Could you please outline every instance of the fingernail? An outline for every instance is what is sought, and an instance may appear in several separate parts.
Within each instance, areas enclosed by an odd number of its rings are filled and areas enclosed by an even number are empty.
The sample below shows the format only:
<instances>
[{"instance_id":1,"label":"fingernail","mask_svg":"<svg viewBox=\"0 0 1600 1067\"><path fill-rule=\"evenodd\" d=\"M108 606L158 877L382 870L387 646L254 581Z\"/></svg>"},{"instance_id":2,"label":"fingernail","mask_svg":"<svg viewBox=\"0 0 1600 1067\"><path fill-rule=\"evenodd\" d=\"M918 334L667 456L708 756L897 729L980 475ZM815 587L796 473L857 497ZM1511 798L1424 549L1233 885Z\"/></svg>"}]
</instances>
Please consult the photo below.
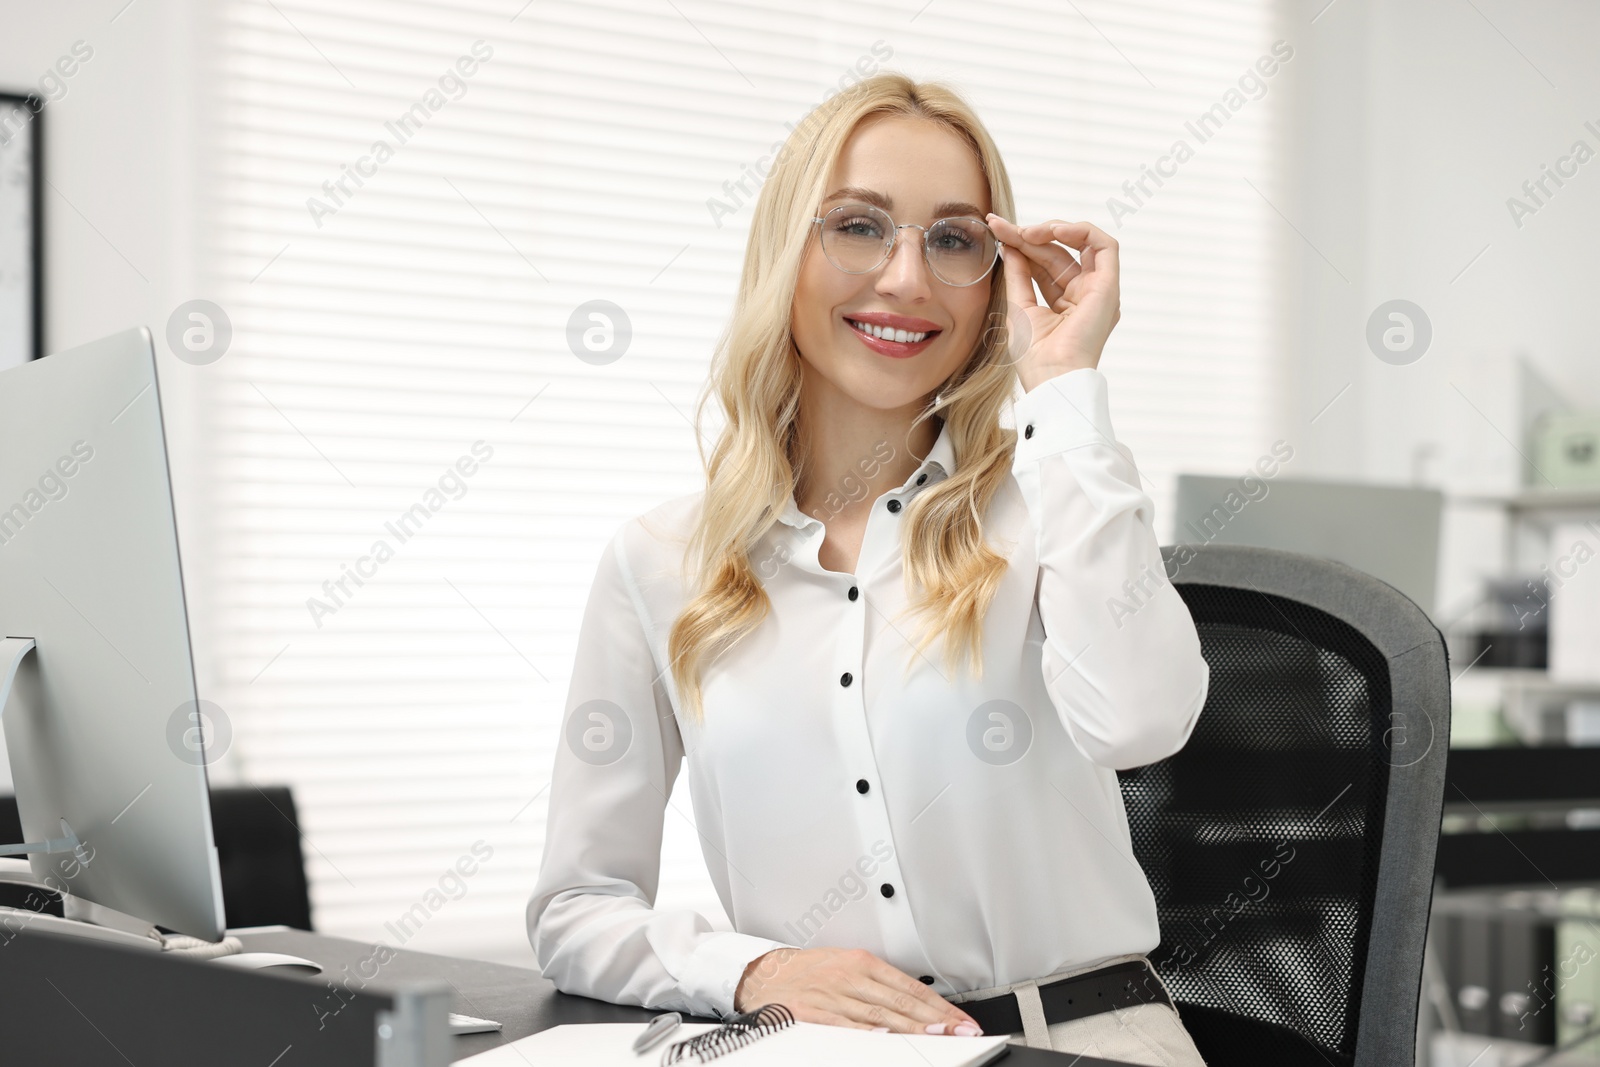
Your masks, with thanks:
<instances>
[{"instance_id":1,"label":"fingernail","mask_svg":"<svg viewBox=\"0 0 1600 1067\"><path fill-rule=\"evenodd\" d=\"M946 1023L934 1023L926 1025L926 1032L930 1034L944 1034L946 1029Z\"/></svg>"},{"instance_id":2,"label":"fingernail","mask_svg":"<svg viewBox=\"0 0 1600 1067\"><path fill-rule=\"evenodd\" d=\"M889 1032L890 1028L886 1026L878 1026L872 1028L872 1032Z\"/></svg>"},{"instance_id":3,"label":"fingernail","mask_svg":"<svg viewBox=\"0 0 1600 1067\"><path fill-rule=\"evenodd\" d=\"M981 1035L981 1030L972 1024L964 1023L956 1025L954 1033L960 1036L977 1036Z\"/></svg>"}]
</instances>

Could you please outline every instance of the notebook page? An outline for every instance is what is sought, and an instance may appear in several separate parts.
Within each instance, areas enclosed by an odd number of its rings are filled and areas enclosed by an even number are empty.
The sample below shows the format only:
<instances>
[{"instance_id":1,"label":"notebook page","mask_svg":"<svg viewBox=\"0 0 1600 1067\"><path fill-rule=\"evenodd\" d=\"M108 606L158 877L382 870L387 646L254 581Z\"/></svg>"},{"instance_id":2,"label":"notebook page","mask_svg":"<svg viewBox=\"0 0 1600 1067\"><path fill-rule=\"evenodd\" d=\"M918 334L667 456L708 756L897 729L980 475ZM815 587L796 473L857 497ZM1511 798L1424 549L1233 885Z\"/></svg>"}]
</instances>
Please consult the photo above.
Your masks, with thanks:
<instances>
[{"instance_id":1,"label":"notebook page","mask_svg":"<svg viewBox=\"0 0 1600 1067\"><path fill-rule=\"evenodd\" d=\"M658 1067L664 1050L673 1043L719 1027L714 1023L683 1023L666 1038L640 1053L633 1053L631 1045L648 1023L623 1023L619 1024L567 1024L557 1026L453 1063L475 1067L528 1067L529 1063L542 1067Z\"/></svg>"},{"instance_id":2,"label":"notebook page","mask_svg":"<svg viewBox=\"0 0 1600 1067\"><path fill-rule=\"evenodd\" d=\"M942 1035L878 1033L853 1028L796 1022L715 1059L709 1063L729 1067L814 1067L818 1063L848 1067L978 1067L1003 1054L1006 1036L961 1037ZM682 1024L666 1039L637 1055L630 1046L646 1023L626 1024L567 1024L456 1062L471 1067L526 1067L530 1062L541 1067L657 1067L667 1046L717 1027L712 1024Z\"/></svg>"},{"instance_id":3,"label":"notebook page","mask_svg":"<svg viewBox=\"0 0 1600 1067\"><path fill-rule=\"evenodd\" d=\"M1007 1036L962 1037L942 1035L881 1033L848 1027L796 1022L710 1063L730 1067L815 1067L820 1064L845 1067L976 1067L1004 1054Z\"/></svg>"}]
</instances>

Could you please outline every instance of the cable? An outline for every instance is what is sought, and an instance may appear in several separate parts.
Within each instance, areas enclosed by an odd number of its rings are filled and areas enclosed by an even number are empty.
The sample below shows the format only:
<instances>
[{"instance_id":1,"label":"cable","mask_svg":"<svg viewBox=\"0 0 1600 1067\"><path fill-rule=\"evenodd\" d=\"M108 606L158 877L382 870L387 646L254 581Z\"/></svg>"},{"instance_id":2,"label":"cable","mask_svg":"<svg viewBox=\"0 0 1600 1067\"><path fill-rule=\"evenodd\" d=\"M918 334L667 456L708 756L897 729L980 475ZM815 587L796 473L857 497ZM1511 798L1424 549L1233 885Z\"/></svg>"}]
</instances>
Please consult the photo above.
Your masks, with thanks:
<instances>
[{"instance_id":1,"label":"cable","mask_svg":"<svg viewBox=\"0 0 1600 1067\"><path fill-rule=\"evenodd\" d=\"M176 934L167 934L162 936L162 947L164 951L196 959L209 959L236 954L242 951L242 943L238 937L230 935L226 936L219 942L211 942L186 935Z\"/></svg>"}]
</instances>

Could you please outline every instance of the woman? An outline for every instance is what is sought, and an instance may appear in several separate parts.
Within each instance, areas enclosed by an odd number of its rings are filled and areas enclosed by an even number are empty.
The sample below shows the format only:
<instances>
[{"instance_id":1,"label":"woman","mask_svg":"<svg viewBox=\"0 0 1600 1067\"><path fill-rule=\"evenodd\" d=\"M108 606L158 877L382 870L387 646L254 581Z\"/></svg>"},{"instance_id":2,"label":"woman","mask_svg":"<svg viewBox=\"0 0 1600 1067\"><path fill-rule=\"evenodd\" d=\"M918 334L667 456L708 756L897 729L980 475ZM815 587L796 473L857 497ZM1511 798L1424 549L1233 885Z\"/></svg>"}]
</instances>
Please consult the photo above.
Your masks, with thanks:
<instances>
[{"instance_id":1,"label":"woman","mask_svg":"<svg viewBox=\"0 0 1600 1067\"><path fill-rule=\"evenodd\" d=\"M1009 1033L1017 1043L1168 1067L1203 1063L1145 956L1160 940L1153 894L1133 854L1115 770L1164 759L1185 744L1206 698L1209 676L1190 614L1166 577L1139 472L1112 432L1099 356L1119 313L1117 242L1089 223L1014 224L1010 184L994 143L965 102L945 87L884 73L826 102L790 136L758 199L736 304L711 373L727 421L707 464L707 487L625 523L603 552L583 622L552 789L546 852L527 918L540 967L559 989L621 1003L716 1016L782 1002L799 1020L908 1033ZM685 755L701 848L734 931L715 931L694 911L655 911L664 807ZM1014 429L1000 420L1014 400Z\"/></svg>"}]
</instances>

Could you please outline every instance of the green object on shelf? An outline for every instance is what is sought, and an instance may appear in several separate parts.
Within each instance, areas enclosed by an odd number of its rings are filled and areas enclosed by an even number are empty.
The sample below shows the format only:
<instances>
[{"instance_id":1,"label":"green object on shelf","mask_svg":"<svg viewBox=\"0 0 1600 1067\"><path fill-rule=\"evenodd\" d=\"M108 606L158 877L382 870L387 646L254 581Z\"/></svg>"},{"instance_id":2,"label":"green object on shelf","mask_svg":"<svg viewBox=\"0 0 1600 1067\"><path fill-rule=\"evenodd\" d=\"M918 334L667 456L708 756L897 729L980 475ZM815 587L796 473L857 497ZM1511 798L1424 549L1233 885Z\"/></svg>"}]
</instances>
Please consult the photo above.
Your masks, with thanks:
<instances>
[{"instance_id":1,"label":"green object on shelf","mask_svg":"<svg viewBox=\"0 0 1600 1067\"><path fill-rule=\"evenodd\" d=\"M1452 702L1449 744L1453 748L1481 748L1521 744L1520 740L1505 721L1500 704L1496 701L1483 701L1458 698Z\"/></svg>"},{"instance_id":2,"label":"green object on shelf","mask_svg":"<svg viewBox=\"0 0 1600 1067\"><path fill-rule=\"evenodd\" d=\"M1537 468L1549 485L1557 487L1600 487L1600 413L1565 413L1547 413L1537 423L1534 431Z\"/></svg>"},{"instance_id":3,"label":"green object on shelf","mask_svg":"<svg viewBox=\"0 0 1600 1067\"><path fill-rule=\"evenodd\" d=\"M1556 1040L1560 1046L1600 1023L1600 889L1586 887L1567 891L1561 895L1561 909L1565 917L1558 921L1555 934L1555 974ZM1600 1036L1573 1049L1572 1055L1585 1055L1600 1058Z\"/></svg>"}]
</instances>

